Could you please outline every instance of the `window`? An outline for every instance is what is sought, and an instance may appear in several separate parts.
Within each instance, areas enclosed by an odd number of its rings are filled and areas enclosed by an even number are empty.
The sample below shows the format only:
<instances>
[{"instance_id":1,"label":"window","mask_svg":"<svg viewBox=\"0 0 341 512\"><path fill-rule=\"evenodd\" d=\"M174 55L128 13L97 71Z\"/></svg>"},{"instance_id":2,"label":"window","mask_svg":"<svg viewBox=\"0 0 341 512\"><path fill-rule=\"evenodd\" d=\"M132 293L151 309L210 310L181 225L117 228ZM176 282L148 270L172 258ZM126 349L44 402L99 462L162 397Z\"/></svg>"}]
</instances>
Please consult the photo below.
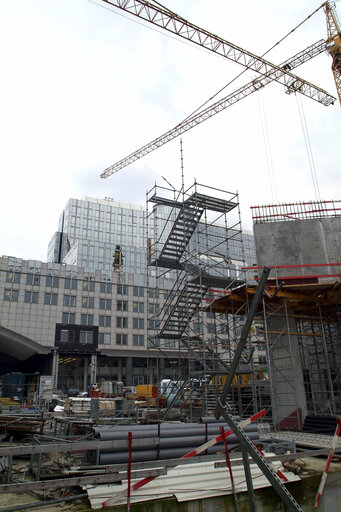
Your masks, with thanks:
<instances>
[{"instance_id":1,"label":"window","mask_svg":"<svg viewBox=\"0 0 341 512\"><path fill-rule=\"evenodd\" d=\"M207 330L208 334L215 334L216 332L216 328L215 324L207 324Z\"/></svg>"},{"instance_id":2,"label":"window","mask_svg":"<svg viewBox=\"0 0 341 512\"><path fill-rule=\"evenodd\" d=\"M117 294L122 295L128 295L128 286L124 284L118 284L117 287Z\"/></svg>"},{"instance_id":3,"label":"window","mask_svg":"<svg viewBox=\"0 0 341 512\"><path fill-rule=\"evenodd\" d=\"M64 343L67 343L69 340L69 331L67 330L62 329L60 333L60 341Z\"/></svg>"},{"instance_id":4,"label":"window","mask_svg":"<svg viewBox=\"0 0 341 512\"><path fill-rule=\"evenodd\" d=\"M206 317L209 318L214 319L215 317L215 313L213 312L206 312Z\"/></svg>"},{"instance_id":5,"label":"window","mask_svg":"<svg viewBox=\"0 0 341 512\"><path fill-rule=\"evenodd\" d=\"M136 346L143 346L144 344L144 335L133 335L133 345Z\"/></svg>"},{"instance_id":6,"label":"window","mask_svg":"<svg viewBox=\"0 0 341 512\"><path fill-rule=\"evenodd\" d=\"M117 303L117 311L128 311L128 301L118 300Z\"/></svg>"},{"instance_id":7,"label":"window","mask_svg":"<svg viewBox=\"0 0 341 512\"><path fill-rule=\"evenodd\" d=\"M9 301L18 302L18 294L19 296L18 290L5 289L4 292L4 299L5 301Z\"/></svg>"},{"instance_id":8,"label":"window","mask_svg":"<svg viewBox=\"0 0 341 512\"><path fill-rule=\"evenodd\" d=\"M92 297L82 297L82 305L81 303L82 308L94 308L94 298Z\"/></svg>"},{"instance_id":9,"label":"window","mask_svg":"<svg viewBox=\"0 0 341 512\"><path fill-rule=\"evenodd\" d=\"M110 345L111 343L111 337L109 333L99 333L98 336L98 342L99 344Z\"/></svg>"},{"instance_id":10,"label":"window","mask_svg":"<svg viewBox=\"0 0 341 512\"><path fill-rule=\"evenodd\" d=\"M176 341L171 339L166 339L165 342L165 347L168 348L175 348L176 344Z\"/></svg>"},{"instance_id":11,"label":"window","mask_svg":"<svg viewBox=\"0 0 341 512\"><path fill-rule=\"evenodd\" d=\"M49 287L53 287L58 288L59 286L59 277L53 276L46 276L46 286Z\"/></svg>"},{"instance_id":12,"label":"window","mask_svg":"<svg viewBox=\"0 0 341 512\"><path fill-rule=\"evenodd\" d=\"M157 330L159 327L159 320L158 320L150 319L152 320L148 320L148 328L152 330Z\"/></svg>"},{"instance_id":13,"label":"window","mask_svg":"<svg viewBox=\"0 0 341 512\"><path fill-rule=\"evenodd\" d=\"M160 339L158 338L148 338L147 342L148 348L155 348L159 346L160 346Z\"/></svg>"},{"instance_id":14,"label":"window","mask_svg":"<svg viewBox=\"0 0 341 512\"><path fill-rule=\"evenodd\" d=\"M128 318L126 317L117 317L116 320L116 327L121 328L127 328L128 326Z\"/></svg>"},{"instance_id":15,"label":"window","mask_svg":"<svg viewBox=\"0 0 341 512\"><path fill-rule=\"evenodd\" d=\"M87 279L82 283L82 290L85 291L95 291L95 282Z\"/></svg>"},{"instance_id":16,"label":"window","mask_svg":"<svg viewBox=\"0 0 341 512\"><path fill-rule=\"evenodd\" d=\"M229 332L228 325L226 324L221 324L219 328L219 333L222 334L228 334Z\"/></svg>"},{"instance_id":17,"label":"window","mask_svg":"<svg viewBox=\"0 0 341 512\"><path fill-rule=\"evenodd\" d=\"M159 312L159 304L153 304L149 303L148 306L148 312L151 314L158 314Z\"/></svg>"},{"instance_id":18,"label":"window","mask_svg":"<svg viewBox=\"0 0 341 512\"><path fill-rule=\"evenodd\" d=\"M93 318L94 318L92 314L81 314L81 325L84 325L93 326Z\"/></svg>"},{"instance_id":19,"label":"window","mask_svg":"<svg viewBox=\"0 0 341 512\"><path fill-rule=\"evenodd\" d=\"M69 289L76 290L77 288L77 280L74 278L65 278L64 283L64 287L65 289Z\"/></svg>"},{"instance_id":20,"label":"window","mask_svg":"<svg viewBox=\"0 0 341 512\"><path fill-rule=\"evenodd\" d=\"M133 329L144 329L144 319L142 318L133 318Z\"/></svg>"},{"instance_id":21,"label":"window","mask_svg":"<svg viewBox=\"0 0 341 512\"><path fill-rule=\"evenodd\" d=\"M133 286L133 295L136 297L143 297L144 295L144 287L138 286Z\"/></svg>"},{"instance_id":22,"label":"window","mask_svg":"<svg viewBox=\"0 0 341 512\"><path fill-rule=\"evenodd\" d=\"M38 274L31 274L31 273L26 275L26 285L39 285L40 283L40 275Z\"/></svg>"},{"instance_id":23,"label":"window","mask_svg":"<svg viewBox=\"0 0 341 512\"><path fill-rule=\"evenodd\" d=\"M6 275L6 282L17 283L21 282L20 281L20 276L22 275L18 272L14 272L8 271Z\"/></svg>"},{"instance_id":24,"label":"window","mask_svg":"<svg viewBox=\"0 0 341 512\"><path fill-rule=\"evenodd\" d=\"M111 327L111 316L103 315L99 315L99 326L104 327Z\"/></svg>"},{"instance_id":25,"label":"window","mask_svg":"<svg viewBox=\"0 0 341 512\"><path fill-rule=\"evenodd\" d=\"M193 327L194 332L200 334L204 333L203 332L203 326L201 322L194 322Z\"/></svg>"},{"instance_id":26,"label":"window","mask_svg":"<svg viewBox=\"0 0 341 512\"><path fill-rule=\"evenodd\" d=\"M127 334L116 334L116 344L119 345L127 345L128 338Z\"/></svg>"},{"instance_id":27,"label":"window","mask_svg":"<svg viewBox=\"0 0 341 512\"><path fill-rule=\"evenodd\" d=\"M144 311L144 303L142 302L133 302L133 312L143 313Z\"/></svg>"},{"instance_id":28,"label":"window","mask_svg":"<svg viewBox=\"0 0 341 512\"><path fill-rule=\"evenodd\" d=\"M65 324L75 324L75 313L63 312L62 315L62 323Z\"/></svg>"},{"instance_id":29,"label":"window","mask_svg":"<svg viewBox=\"0 0 341 512\"><path fill-rule=\"evenodd\" d=\"M111 299L106 299L100 298L99 304L99 308L102 309L107 310L111 310L111 303L112 303Z\"/></svg>"},{"instance_id":30,"label":"window","mask_svg":"<svg viewBox=\"0 0 341 512\"><path fill-rule=\"evenodd\" d=\"M156 288L150 288L148 291L148 296L151 298L158 298L159 296L159 290Z\"/></svg>"},{"instance_id":31,"label":"window","mask_svg":"<svg viewBox=\"0 0 341 512\"><path fill-rule=\"evenodd\" d=\"M63 305L65 306L74 307L76 306L76 296L74 295L64 295Z\"/></svg>"},{"instance_id":32,"label":"window","mask_svg":"<svg viewBox=\"0 0 341 512\"><path fill-rule=\"evenodd\" d=\"M102 293L106 293L111 294L112 292L112 283L110 282L100 282L100 292Z\"/></svg>"},{"instance_id":33,"label":"window","mask_svg":"<svg viewBox=\"0 0 341 512\"><path fill-rule=\"evenodd\" d=\"M47 305L57 305L58 299L58 294L52 293L45 293L44 300L44 304Z\"/></svg>"},{"instance_id":34,"label":"window","mask_svg":"<svg viewBox=\"0 0 341 512\"><path fill-rule=\"evenodd\" d=\"M25 291L25 295L24 300L25 303L32 303L37 304L38 302L38 292Z\"/></svg>"},{"instance_id":35,"label":"window","mask_svg":"<svg viewBox=\"0 0 341 512\"><path fill-rule=\"evenodd\" d=\"M80 344L92 344L93 342L93 332L91 331L80 331L80 335L79 340Z\"/></svg>"}]
</instances>

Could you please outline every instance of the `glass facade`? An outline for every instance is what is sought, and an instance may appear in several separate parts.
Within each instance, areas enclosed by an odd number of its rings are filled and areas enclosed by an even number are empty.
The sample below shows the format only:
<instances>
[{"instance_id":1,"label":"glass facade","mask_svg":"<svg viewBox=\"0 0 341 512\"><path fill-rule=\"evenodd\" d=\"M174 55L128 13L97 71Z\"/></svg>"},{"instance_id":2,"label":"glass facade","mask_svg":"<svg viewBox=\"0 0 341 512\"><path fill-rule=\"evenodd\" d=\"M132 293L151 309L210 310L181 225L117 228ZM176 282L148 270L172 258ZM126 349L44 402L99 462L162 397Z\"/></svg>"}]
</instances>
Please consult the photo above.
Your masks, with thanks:
<instances>
[{"instance_id":1,"label":"glass facade","mask_svg":"<svg viewBox=\"0 0 341 512\"><path fill-rule=\"evenodd\" d=\"M70 199L60 217L59 224L59 231L63 236L54 235L49 245L48 254L48 261L58 261L56 256L60 251L63 256L63 262L85 268L91 268L112 270L115 258L115 252L118 246L121 256L118 261L119 270L129 273L145 273L146 260L145 241L145 209L139 206L123 205L108 199L97 199L85 198L80 200L76 199ZM61 252L59 248L61 239L63 244Z\"/></svg>"},{"instance_id":2,"label":"glass facade","mask_svg":"<svg viewBox=\"0 0 341 512\"><path fill-rule=\"evenodd\" d=\"M146 210L140 206L125 205L106 199L83 198L83 199L70 199L60 217L59 224L59 231L63 236L54 235L50 242L48 252L48 261L57 262L57 254L62 253L64 263L90 269L117 270L123 273L145 275L147 271L146 232ZM225 226L210 225L207 232L207 226L199 222L189 246L189 251L193 250L191 245L198 244L198 240L205 239L206 250L215 253L215 267L221 259L221 266L225 266L227 256L235 267L241 266L244 259L249 266L256 262L254 240L252 233L243 232L240 236L238 230L229 229L227 234ZM164 219L176 217L177 212L172 213L169 207L158 207L159 215L159 225L156 229L163 233L159 242L163 244L169 234L171 225L165 226ZM135 286L134 291L134 297L144 297L144 290L142 286ZM111 283L100 283L101 292L111 293ZM127 290L125 284L118 284L117 294L126 294ZM91 290L92 283L83 282L83 290L87 289ZM8 278L13 280L19 278L12 273ZM201 264L205 266L206 262L202 255ZM59 247L61 240L63 245L60 252ZM115 259L116 250L120 252ZM71 283L66 286L71 289ZM152 231L148 236L153 236Z\"/></svg>"}]
</instances>

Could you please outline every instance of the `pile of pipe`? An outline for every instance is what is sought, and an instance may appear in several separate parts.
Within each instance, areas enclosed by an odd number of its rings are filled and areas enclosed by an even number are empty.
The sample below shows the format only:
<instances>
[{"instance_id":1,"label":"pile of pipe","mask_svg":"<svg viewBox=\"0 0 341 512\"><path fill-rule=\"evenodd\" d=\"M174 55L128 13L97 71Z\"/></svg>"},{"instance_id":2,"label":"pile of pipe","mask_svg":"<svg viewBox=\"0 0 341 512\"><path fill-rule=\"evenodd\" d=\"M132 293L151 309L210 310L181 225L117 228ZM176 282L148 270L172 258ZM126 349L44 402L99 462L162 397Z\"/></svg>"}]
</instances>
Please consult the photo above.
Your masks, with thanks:
<instances>
[{"instance_id":1,"label":"pile of pipe","mask_svg":"<svg viewBox=\"0 0 341 512\"><path fill-rule=\"evenodd\" d=\"M114 441L128 441L128 432L132 432L132 440L137 439L152 440L150 446L144 444L142 448L137 447L133 448L132 455L132 462L152 461L157 460L175 458L179 458L210 440L220 435L220 427L223 426L225 431L229 429L227 422L214 420L211 418L202 418L200 423L164 423L157 425L116 425L118 426L107 425L99 426L94 428L95 437L103 441L113 440ZM99 456L97 460L100 465L125 463L128 462L128 450L125 446L121 448L99 450ZM219 453L226 453L223 441L202 452L202 455ZM257 425L251 424L243 429L254 442L259 439ZM226 438L229 450L233 449L239 444L235 434L232 434ZM153 445L154 439L158 440L157 446Z\"/></svg>"}]
</instances>

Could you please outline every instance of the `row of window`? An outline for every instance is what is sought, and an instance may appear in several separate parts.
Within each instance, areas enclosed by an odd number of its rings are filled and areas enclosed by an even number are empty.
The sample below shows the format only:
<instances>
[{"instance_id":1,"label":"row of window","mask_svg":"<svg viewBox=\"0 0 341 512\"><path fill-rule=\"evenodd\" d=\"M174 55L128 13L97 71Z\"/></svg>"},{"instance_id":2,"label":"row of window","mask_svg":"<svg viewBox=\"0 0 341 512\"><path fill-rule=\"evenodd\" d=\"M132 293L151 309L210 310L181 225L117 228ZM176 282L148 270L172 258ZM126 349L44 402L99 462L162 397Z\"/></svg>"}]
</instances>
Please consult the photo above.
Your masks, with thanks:
<instances>
[{"instance_id":1,"label":"row of window","mask_svg":"<svg viewBox=\"0 0 341 512\"><path fill-rule=\"evenodd\" d=\"M7 301L18 302L19 294L19 290L5 289L4 294L4 300ZM29 291L25 291L24 298L24 303L29 303L38 304L39 292ZM58 294L54 293L46 292L44 294L44 305L58 305ZM63 305L69 307L76 307L77 301L77 295L63 295ZM92 309L95 307L95 297L82 297L81 302L81 307ZM108 310L112 309L112 299L99 298L99 309ZM128 301L117 300L116 305L116 311L128 312ZM133 302L133 312L140 313L144 313L144 302Z\"/></svg>"},{"instance_id":2,"label":"row of window","mask_svg":"<svg viewBox=\"0 0 341 512\"><path fill-rule=\"evenodd\" d=\"M75 334L74 330L70 329L61 329L60 334L60 343L75 343ZM94 333L91 331L80 331L79 336L79 343L82 345L93 344L94 340ZM111 333L98 333L98 344L111 345ZM124 346L128 345L128 334L116 334L116 344L119 345ZM133 346L144 346L144 335L133 335Z\"/></svg>"},{"instance_id":3,"label":"row of window","mask_svg":"<svg viewBox=\"0 0 341 512\"><path fill-rule=\"evenodd\" d=\"M76 318L75 313L63 312L62 315L62 324L76 324ZM111 316L105 315L99 315L98 319L98 325L101 327L112 327ZM94 314L81 314L81 325L94 326ZM128 317L116 317L116 328L128 328ZM145 322L143 318L137 318L133 317L133 329L144 329Z\"/></svg>"},{"instance_id":4,"label":"row of window","mask_svg":"<svg viewBox=\"0 0 341 512\"><path fill-rule=\"evenodd\" d=\"M59 288L60 277L56 276L46 276L45 281L45 287ZM12 272L8 271L6 275L6 282L20 284L21 272ZM38 274L32 274L30 273L26 275L26 285L40 285L40 280L41 276ZM78 279L73 278L64 278L64 289L77 290ZM82 281L82 290L93 292L95 291L95 281L87 279ZM111 294L113 286L111 282L100 282L100 293L104 293ZM133 296L138 297L144 297L144 287L140 286L133 286ZM117 284L117 294L122 295L128 295L128 285L122 284ZM155 290L150 290L150 296L155 296Z\"/></svg>"}]
</instances>

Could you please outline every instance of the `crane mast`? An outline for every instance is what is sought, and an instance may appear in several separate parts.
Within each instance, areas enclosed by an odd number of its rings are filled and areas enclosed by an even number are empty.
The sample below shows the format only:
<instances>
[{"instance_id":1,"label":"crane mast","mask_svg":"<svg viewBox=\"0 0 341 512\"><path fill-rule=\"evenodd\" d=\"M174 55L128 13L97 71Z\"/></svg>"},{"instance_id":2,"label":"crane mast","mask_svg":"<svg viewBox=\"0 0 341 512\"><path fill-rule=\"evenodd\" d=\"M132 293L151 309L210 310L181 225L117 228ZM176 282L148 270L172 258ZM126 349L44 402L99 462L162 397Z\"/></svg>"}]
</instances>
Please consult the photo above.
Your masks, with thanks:
<instances>
[{"instance_id":1,"label":"crane mast","mask_svg":"<svg viewBox=\"0 0 341 512\"><path fill-rule=\"evenodd\" d=\"M341 104L341 30L340 23L336 11L335 2L326 2L324 6L327 22L327 33L328 37L327 42L327 49L333 60L332 65L332 69L336 86L337 91L340 104Z\"/></svg>"}]
</instances>

